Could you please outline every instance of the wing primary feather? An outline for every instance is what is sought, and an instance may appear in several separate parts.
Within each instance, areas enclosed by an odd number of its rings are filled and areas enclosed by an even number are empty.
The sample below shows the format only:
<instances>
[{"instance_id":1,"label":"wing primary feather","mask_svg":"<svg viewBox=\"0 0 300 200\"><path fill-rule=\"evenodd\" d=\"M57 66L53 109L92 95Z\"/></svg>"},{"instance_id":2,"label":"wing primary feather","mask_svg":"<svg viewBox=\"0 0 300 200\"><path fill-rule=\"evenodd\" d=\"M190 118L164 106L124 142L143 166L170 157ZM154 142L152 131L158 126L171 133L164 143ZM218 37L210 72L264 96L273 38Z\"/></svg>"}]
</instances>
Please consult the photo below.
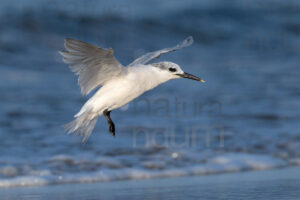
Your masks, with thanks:
<instances>
[{"instance_id":1,"label":"wing primary feather","mask_svg":"<svg viewBox=\"0 0 300 200\"><path fill-rule=\"evenodd\" d=\"M69 38L66 37L64 45L66 50L60 51L59 52L62 56L64 62L70 66L71 71L78 75L79 75L78 82L80 86L82 94L86 95L96 88L103 85L112 78L121 74L123 70L123 66L114 58L112 49L103 49L95 45L90 44L82 41Z\"/></svg>"},{"instance_id":2,"label":"wing primary feather","mask_svg":"<svg viewBox=\"0 0 300 200\"><path fill-rule=\"evenodd\" d=\"M192 43L193 45L193 38L194 37L190 36L189 37L185 39L185 40L173 47L167 48L166 48L159 50L147 53L144 55L136 59L131 63L127 66L132 66L140 64L146 64L151 61L160 57L161 55L178 50L182 48L184 48L190 46Z\"/></svg>"}]
</instances>

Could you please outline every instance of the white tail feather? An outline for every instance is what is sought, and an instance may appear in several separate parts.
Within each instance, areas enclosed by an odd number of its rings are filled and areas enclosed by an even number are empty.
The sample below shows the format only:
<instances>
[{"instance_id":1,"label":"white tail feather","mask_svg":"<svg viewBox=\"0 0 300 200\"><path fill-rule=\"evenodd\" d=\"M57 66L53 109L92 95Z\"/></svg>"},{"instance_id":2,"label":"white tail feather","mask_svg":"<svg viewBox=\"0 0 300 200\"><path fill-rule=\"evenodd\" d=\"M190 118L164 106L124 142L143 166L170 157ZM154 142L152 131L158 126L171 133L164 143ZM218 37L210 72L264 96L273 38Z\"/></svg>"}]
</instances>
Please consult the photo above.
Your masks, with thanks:
<instances>
[{"instance_id":1,"label":"white tail feather","mask_svg":"<svg viewBox=\"0 0 300 200\"><path fill-rule=\"evenodd\" d=\"M84 113L82 114L72 121L64 125L64 127L68 134L73 133L76 135L80 134L83 138L82 142L85 143L88 139L92 132L97 121L97 116L95 117L96 116L92 113Z\"/></svg>"}]
</instances>

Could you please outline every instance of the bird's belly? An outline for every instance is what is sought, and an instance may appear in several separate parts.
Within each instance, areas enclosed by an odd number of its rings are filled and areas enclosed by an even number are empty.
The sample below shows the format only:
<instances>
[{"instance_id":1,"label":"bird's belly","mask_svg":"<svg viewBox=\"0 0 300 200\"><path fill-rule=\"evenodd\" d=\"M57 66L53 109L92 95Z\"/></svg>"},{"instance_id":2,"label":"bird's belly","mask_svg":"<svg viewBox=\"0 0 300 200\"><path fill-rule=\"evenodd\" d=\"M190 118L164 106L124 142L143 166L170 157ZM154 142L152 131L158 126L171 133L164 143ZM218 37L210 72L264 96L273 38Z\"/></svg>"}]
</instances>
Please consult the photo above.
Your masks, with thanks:
<instances>
[{"instance_id":1,"label":"bird's belly","mask_svg":"<svg viewBox=\"0 0 300 200\"><path fill-rule=\"evenodd\" d=\"M95 111L99 112L99 114L102 114L103 110L108 109L106 110L111 110L116 109L125 105L136 98L142 94L145 90L137 85L136 82L124 80L120 81L117 81L110 84L108 84L99 89L99 91L95 94L93 103L94 105Z\"/></svg>"},{"instance_id":2,"label":"bird's belly","mask_svg":"<svg viewBox=\"0 0 300 200\"><path fill-rule=\"evenodd\" d=\"M131 85L130 87L123 88L118 90L114 95L112 95L111 101L111 105L109 109L110 110L116 109L123 106L127 104L142 94L143 94L144 91L140 89L135 85Z\"/></svg>"}]
</instances>

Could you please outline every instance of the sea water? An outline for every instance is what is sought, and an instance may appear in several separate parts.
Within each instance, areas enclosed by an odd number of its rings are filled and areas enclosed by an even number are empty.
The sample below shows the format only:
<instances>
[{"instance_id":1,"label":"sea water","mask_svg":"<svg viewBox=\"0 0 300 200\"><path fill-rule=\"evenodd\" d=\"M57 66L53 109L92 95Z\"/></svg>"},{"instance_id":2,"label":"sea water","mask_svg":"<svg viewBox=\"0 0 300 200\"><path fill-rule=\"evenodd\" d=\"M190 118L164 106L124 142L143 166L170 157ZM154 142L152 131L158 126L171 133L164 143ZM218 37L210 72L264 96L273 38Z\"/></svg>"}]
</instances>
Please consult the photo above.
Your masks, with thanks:
<instances>
[{"instance_id":1,"label":"sea water","mask_svg":"<svg viewBox=\"0 0 300 200\"><path fill-rule=\"evenodd\" d=\"M50 1L46 4L33 1L5 1L0 4L0 181L0 187L27 186L66 183L107 181L197 175L277 168L300 164L299 152L300 144L299 125L300 91L299 48L300 44L299 3L295 1L235 1L225 2L220 0L202 1L156 1L150 3L135 1L110 2L102 1ZM93 43L105 48L112 47L118 60L125 66L134 59L147 52L175 45L189 35L194 37L195 43L191 47L163 56L159 60L166 60L178 63L185 71L198 76L207 81L203 83L187 80L173 80L143 95L131 103L118 110L112 112L111 116L116 125L116 137L110 136L105 118L100 117L93 133L86 144L81 143L82 138L66 134L61 126L70 121L88 98L81 96L76 77L61 60L58 50L63 50L63 38L70 37Z\"/></svg>"}]
</instances>

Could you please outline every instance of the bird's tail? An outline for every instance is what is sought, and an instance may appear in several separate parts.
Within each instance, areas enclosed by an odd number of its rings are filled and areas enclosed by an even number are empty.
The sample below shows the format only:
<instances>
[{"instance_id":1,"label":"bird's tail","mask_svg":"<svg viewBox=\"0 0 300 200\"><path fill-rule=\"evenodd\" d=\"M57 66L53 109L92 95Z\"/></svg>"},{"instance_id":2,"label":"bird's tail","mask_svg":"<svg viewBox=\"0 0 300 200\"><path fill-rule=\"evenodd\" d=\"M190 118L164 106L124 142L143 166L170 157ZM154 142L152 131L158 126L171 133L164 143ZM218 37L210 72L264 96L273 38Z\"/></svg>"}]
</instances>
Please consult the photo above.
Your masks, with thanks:
<instances>
[{"instance_id":1,"label":"bird's tail","mask_svg":"<svg viewBox=\"0 0 300 200\"><path fill-rule=\"evenodd\" d=\"M76 119L64 125L64 129L66 130L68 134L73 133L76 135L80 134L83 138L82 142L85 143L91 134L97 121L97 117L98 118L94 113L86 112L79 115L76 116Z\"/></svg>"}]
</instances>

